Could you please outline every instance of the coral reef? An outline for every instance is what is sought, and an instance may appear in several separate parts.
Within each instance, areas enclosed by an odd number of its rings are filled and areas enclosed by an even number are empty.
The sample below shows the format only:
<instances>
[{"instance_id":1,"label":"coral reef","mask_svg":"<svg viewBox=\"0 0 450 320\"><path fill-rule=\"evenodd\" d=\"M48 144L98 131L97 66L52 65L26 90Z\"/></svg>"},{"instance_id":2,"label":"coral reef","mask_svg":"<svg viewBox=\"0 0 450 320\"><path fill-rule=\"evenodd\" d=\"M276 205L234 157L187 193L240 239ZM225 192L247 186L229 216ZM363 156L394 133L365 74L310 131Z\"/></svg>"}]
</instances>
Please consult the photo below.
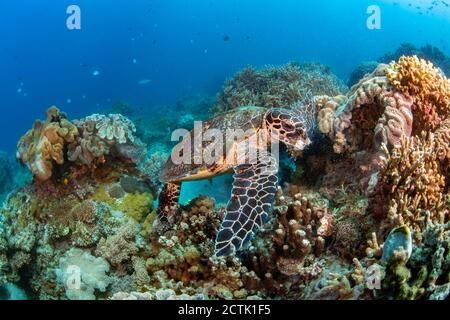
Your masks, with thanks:
<instances>
[{"instance_id":1,"label":"coral reef","mask_svg":"<svg viewBox=\"0 0 450 320\"><path fill-rule=\"evenodd\" d=\"M450 82L440 70L434 66L431 62L421 59L416 56L402 56L398 62L392 62L386 72L387 77L394 88L407 95L413 96L413 109L415 122L420 125L420 130L432 130L436 128L443 119L447 118L450 113Z\"/></svg>"},{"instance_id":2,"label":"coral reef","mask_svg":"<svg viewBox=\"0 0 450 320\"><path fill-rule=\"evenodd\" d=\"M251 269L261 280L262 290L266 290L270 293L292 298L291 294L298 295L299 289L306 282L319 276L326 261L322 259L326 249L326 239L333 234L333 217L328 213L326 208L315 207L310 201L300 194L296 194L292 200L281 194L281 189L279 189L278 204L274 211L274 216L272 220L262 233L258 236L249 252L249 262Z\"/></svg>"},{"instance_id":3,"label":"coral reef","mask_svg":"<svg viewBox=\"0 0 450 320\"><path fill-rule=\"evenodd\" d=\"M105 292L110 280L107 274L110 267L106 260L92 256L89 252L77 248L73 248L66 252L64 256L60 258L60 263L56 271L57 280L61 285L66 287L66 295L69 300L95 300L94 290L98 290L101 292ZM80 278L76 278L77 274Z\"/></svg>"},{"instance_id":4,"label":"coral reef","mask_svg":"<svg viewBox=\"0 0 450 320\"><path fill-rule=\"evenodd\" d=\"M371 206L378 219L387 219L386 223L391 227L400 226L405 224L417 231L425 230L426 214L431 216L432 221L444 223L450 213L449 208L445 201L445 192L448 188L448 184L443 173L445 166L441 166L437 151L438 146L432 133L412 138L404 138L400 147L396 148L391 152L387 151L388 156L385 160L379 175L377 187L372 197Z\"/></svg>"},{"instance_id":5,"label":"coral reef","mask_svg":"<svg viewBox=\"0 0 450 320\"><path fill-rule=\"evenodd\" d=\"M393 52L387 53L381 57L377 59L378 62L388 64L393 61L397 61L403 56L416 56L422 59L427 60L431 62L442 70L448 78L450 75L450 58L448 57L438 48L429 44L427 44L419 48L409 43L404 43L398 48Z\"/></svg>"},{"instance_id":6,"label":"coral reef","mask_svg":"<svg viewBox=\"0 0 450 320\"><path fill-rule=\"evenodd\" d=\"M349 88L355 85L356 84L368 74L372 73L378 66L380 62L372 61L366 61L368 62L363 62L358 65L352 72L349 79L348 84ZM389 63L390 61L386 62Z\"/></svg>"},{"instance_id":7,"label":"coral reef","mask_svg":"<svg viewBox=\"0 0 450 320\"><path fill-rule=\"evenodd\" d=\"M169 156L169 130L190 125L193 120L207 116L204 110L213 107L210 98L198 97L185 99L169 112L163 108L153 113L131 113L134 121L116 113L105 115L96 114L70 122L66 115L54 107L49 109L46 121L38 121L18 144L18 159L30 169L35 179L20 187L8 174L3 179L11 190L0 212L0 288L9 298L68 299L154 300L261 299L448 299L450 292L449 218L450 214L450 152L449 81L435 66L416 57L402 57L389 65L379 65L371 72L362 71L353 78L360 78L349 91L323 66L289 64L280 68L270 67L259 71L249 68L227 81L213 112L230 110L242 104L257 104L263 106L294 106L308 94L313 93L319 133L310 147L297 159L288 161L281 157L281 182L270 218L241 255L224 258L214 257L214 242L226 209L212 198L200 195L185 205L181 204L170 217L171 227L155 222L156 216L153 201L161 185L158 177L165 159ZM6 160L0 163L8 171L13 165ZM129 105L115 106L126 113ZM150 144L148 150L141 139Z\"/></svg>"},{"instance_id":8,"label":"coral reef","mask_svg":"<svg viewBox=\"0 0 450 320\"><path fill-rule=\"evenodd\" d=\"M145 154L145 145L133 135L136 129L133 123L122 115L112 114L108 116L95 114L84 119L71 122L67 119L67 115L61 112L55 107L51 107L47 112L47 119L45 123L37 119L32 128L18 143L17 158L23 163L27 165L36 179L40 181L46 181L52 178L54 172L65 164L67 166L83 165L89 167L99 166L107 162L108 156L125 161L136 163L142 160Z\"/></svg>"},{"instance_id":9,"label":"coral reef","mask_svg":"<svg viewBox=\"0 0 450 320\"><path fill-rule=\"evenodd\" d=\"M215 113L228 111L241 106L253 105L270 108L273 107L289 107L298 101L303 101L308 94L319 95L328 95L333 96L343 93L347 88L332 74L328 68L318 64L304 64L290 63L280 67L269 66L261 70L256 70L250 66L236 74L233 78L226 81L222 92L218 95L216 105L213 110Z\"/></svg>"}]
</instances>

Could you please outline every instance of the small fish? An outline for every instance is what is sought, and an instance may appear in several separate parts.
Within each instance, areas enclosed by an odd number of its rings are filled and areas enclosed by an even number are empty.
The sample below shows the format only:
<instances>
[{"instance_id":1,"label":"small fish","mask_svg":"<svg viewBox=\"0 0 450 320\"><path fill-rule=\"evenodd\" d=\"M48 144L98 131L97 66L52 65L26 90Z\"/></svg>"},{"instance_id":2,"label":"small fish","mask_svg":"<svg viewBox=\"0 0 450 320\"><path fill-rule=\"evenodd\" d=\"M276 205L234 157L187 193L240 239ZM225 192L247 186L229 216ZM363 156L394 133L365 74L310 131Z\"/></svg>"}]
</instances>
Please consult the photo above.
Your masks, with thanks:
<instances>
[{"instance_id":1,"label":"small fish","mask_svg":"<svg viewBox=\"0 0 450 320\"><path fill-rule=\"evenodd\" d=\"M137 83L140 85L146 85L150 83L152 81L148 79L144 79L142 80L141 80Z\"/></svg>"},{"instance_id":2,"label":"small fish","mask_svg":"<svg viewBox=\"0 0 450 320\"><path fill-rule=\"evenodd\" d=\"M155 40L153 40L152 43L154 45L158 42Z\"/></svg>"},{"instance_id":3,"label":"small fish","mask_svg":"<svg viewBox=\"0 0 450 320\"><path fill-rule=\"evenodd\" d=\"M69 97L67 100L68 105L69 104L73 102L72 101Z\"/></svg>"},{"instance_id":4,"label":"small fish","mask_svg":"<svg viewBox=\"0 0 450 320\"><path fill-rule=\"evenodd\" d=\"M226 42L230 41L232 39L227 35L226 34L223 38L223 41Z\"/></svg>"},{"instance_id":5,"label":"small fish","mask_svg":"<svg viewBox=\"0 0 450 320\"><path fill-rule=\"evenodd\" d=\"M136 64L137 63L137 59L133 59L133 64Z\"/></svg>"},{"instance_id":6,"label":"small fish","mask_svg":"<svg viewBox=\"0 0 450 320\"><path fill-rule=\"evenodd\" d=\"M101 73L97 70L96 70L91 74L94 76L99 76L100 74Z\"/></svg>"}]
</instances>

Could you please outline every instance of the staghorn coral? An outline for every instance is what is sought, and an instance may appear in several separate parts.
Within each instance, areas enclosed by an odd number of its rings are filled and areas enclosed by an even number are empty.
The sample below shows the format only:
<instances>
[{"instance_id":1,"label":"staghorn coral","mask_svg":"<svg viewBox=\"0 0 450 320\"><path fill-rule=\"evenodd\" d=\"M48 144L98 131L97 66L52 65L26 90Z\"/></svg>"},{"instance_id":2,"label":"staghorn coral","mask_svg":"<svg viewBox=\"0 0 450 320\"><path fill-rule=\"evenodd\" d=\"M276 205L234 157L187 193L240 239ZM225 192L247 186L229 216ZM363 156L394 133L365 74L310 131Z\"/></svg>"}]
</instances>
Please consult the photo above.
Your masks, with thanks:
<instances>
[{"instance_id":1,"label":"staghorn coral","mask_svg":"<svg viewBox=\"0 0 450 320\"><path fill-rule=\"evenodd\" d=\"M421 59L416 56L402 56L398 62L392 62L386 70L386 75L392 86L399 91L409 95L414 98L413 113L417 123L416 126L420 126L420 130L431 130L436 128L440 123L444 119L450 114L450 82L440 70L434 66L431 62Z\"/></svg>"},{"instance_id":2,"label":"staghorn coral","mask_svg":"<svg viewBox=\"0 0 450 320\"><path fill-rule=\"evenodd\" d=\"M290 63L280 67L269 66L261 70L256 70L251 67L249 67L236 74L232 79L227 80L222 91L218 96L216 105L214 109L215 113L228 111L241 106L253 105L270 108L272 107L291 106L296 102L304 100L309 93L316 95L326 94L331 95L336 95L342 93L346 88L327 68L318 64L302 64Z\"/></svg>"},{"instance_id":3,"label":"staghorn coral","mask_svg":"<svg viewBox=\"0 0 450 320\"><path fill-rule=\"evenodd\" d=\"M52 177L54 165L64 165L64 150L68 144L73 143L78 135L78 129L72 123L68 121L65 114L60 112L56 107L50 107L47 112L47 120L44 122L36 120L32 129L25 134L20 140L17 147L17 157L22 163L27 165L35 177L41 181L46 181Z\"/></svg>"}]
</instances>

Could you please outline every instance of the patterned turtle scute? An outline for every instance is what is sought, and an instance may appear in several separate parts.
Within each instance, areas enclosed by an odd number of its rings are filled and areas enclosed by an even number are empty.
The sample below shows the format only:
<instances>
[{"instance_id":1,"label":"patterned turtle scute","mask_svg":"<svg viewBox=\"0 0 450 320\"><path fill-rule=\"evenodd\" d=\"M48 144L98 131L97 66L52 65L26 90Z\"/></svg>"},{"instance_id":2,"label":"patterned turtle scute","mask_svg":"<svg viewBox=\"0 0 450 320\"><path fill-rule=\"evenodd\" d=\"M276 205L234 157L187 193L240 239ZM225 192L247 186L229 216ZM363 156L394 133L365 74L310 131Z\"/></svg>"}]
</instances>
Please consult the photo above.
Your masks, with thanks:
<instances>
[{"instance_id":1,"label":"patterned turtle scute","mask_svg":"<svg viewBox=\"0 0 450 320\"><path fill-rule=\"evenodd\" d=\"M278 182L277 174L278 170L278 164L275 158L266 152L260 152L257 163L255 164L247 164L236 167L235 171L232 195L227 207L227 212L216 240L216 256L226 256L231 255L240 250L248 243L251 238L263 224L267 220L275 198L276 189Z\"/></svg>"}]
</instances>

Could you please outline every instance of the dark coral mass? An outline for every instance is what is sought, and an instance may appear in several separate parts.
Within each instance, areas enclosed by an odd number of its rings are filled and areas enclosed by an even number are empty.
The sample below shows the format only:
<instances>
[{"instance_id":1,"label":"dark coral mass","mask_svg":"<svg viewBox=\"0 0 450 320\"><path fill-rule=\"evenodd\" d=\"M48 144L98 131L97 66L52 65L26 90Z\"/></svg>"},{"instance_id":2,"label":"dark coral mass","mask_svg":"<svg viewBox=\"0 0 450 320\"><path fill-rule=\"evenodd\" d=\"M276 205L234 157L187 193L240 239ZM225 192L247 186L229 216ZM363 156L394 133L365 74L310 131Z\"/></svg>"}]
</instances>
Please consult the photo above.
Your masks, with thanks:
<instances>
[{"instance_id":1,"label":"dark coral mass","mask_svg":"<svg viewBox=\"0 0 450 320\"><path fill-rule=\"evenodd\" d=\"M448 37L450 30L450 8L446 1L431 1L428 5L387 1L367 8L351 1L228 1L112 1L107 8L98 1L83 1L62 10L50 0L40 0L21 6L13 1L5 1L0 54L0 82L2 86L2 114L0 128L0 300L248 300L347 300L448 300L450 296L450 56ZM298 317L304 309L296 302Z\"/></svg>"}]
</instances>

